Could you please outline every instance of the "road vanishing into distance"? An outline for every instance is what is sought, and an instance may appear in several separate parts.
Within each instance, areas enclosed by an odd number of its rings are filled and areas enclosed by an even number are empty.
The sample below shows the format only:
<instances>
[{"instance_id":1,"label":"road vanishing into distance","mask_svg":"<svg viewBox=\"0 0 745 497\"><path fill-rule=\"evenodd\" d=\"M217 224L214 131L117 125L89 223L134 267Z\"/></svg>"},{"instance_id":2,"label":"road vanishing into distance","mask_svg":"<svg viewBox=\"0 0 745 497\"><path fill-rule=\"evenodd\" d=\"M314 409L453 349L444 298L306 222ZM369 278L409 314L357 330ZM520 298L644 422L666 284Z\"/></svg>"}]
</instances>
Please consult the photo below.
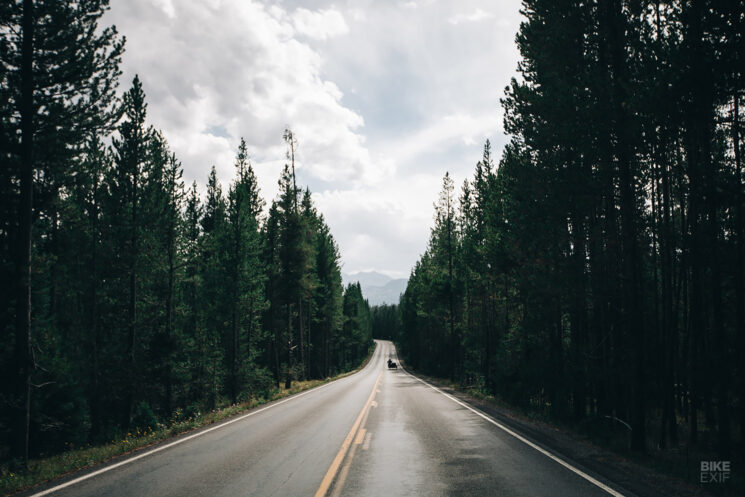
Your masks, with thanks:
<instances>
[{"instance_id":1,"label":"road vanishing into distance","mask_svg":"<svg viewBox=\"0 0 745 497\"><path fill-rule=\"evenodd\" d=\"M130 456L27 492L27 495L84 496L280 496L458 496L619 496L623 494L504 425L403 370L386 368L387 359L397 360L392 343L378 340L373 357L362 371L316 388L254 409L229 420L136 453Z\"/></svg>"}]
</instances>

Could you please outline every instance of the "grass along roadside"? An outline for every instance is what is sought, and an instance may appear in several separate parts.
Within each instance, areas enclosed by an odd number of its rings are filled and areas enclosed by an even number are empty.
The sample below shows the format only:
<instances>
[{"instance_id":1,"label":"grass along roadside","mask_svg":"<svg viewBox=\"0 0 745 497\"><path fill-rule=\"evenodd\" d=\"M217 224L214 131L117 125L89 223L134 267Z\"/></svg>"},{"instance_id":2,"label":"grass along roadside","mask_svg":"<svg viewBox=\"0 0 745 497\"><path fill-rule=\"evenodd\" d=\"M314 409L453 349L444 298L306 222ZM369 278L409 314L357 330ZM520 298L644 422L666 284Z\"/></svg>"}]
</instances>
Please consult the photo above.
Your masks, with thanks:
<instances>
[{"instance_id":1,"label":"grass along roadside","mask_svg":"<svg viewBox=\"0 0 745 497\"><path fill-rule=\"evenodd\" d=\"M0 495L9 495L62 476L106 462L116 457L129 454L191 431L225 420L254 408L319 386L351 375L364 368L372 357L375 348L372 346L366 358L356 369L328 378L302 381L294 381L290 389L285 389L283 384L268 397L263 397L213 410L203 414L179 420L178 410L170 422L166 424L160 424L156 429L136 430L127 434L123 439L115 440L108 444L76 448L72 447L66 452L43 458L30 460L28 470L22 473L14 473L6 466L0 467Z\"/></svg>"}]
</instances>

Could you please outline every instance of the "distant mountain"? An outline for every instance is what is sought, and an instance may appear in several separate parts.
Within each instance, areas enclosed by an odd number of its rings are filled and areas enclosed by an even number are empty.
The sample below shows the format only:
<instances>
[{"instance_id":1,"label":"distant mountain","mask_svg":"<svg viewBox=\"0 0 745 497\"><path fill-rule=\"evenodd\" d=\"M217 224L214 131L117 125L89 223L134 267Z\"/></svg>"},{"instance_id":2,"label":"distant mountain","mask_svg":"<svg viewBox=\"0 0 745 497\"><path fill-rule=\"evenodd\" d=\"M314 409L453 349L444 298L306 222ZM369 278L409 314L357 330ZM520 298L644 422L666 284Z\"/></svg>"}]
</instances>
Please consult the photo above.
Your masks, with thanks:
<instances>
[{"instance_id":1,"label":"distant mountain","mask_svg":"<svg viewBox=\"0 0 745 497\"><path fill-rule=\"evenodd\" d=\"M385 304L398 304L400 295L405 291L407 283L407 279L394 279L380 273L373 271L367 271L349 274L343 273L342 278L345 285L354 282L359 282L362 288L363 295L368 301L371 306Z\"/></svg>"},{"instance_id":2,"label":"distant mountain","mask_svg":"<svg viewBox=\"0 0 745 497\"><path fill-rule=\"evenodd\" d=\"M407 279L395 279L382 286L373 286L363 287L363 295L368 301L371 306L385 304L398 304L401 294L405 291L407 284Z\"/></svg>"}]
</instances>

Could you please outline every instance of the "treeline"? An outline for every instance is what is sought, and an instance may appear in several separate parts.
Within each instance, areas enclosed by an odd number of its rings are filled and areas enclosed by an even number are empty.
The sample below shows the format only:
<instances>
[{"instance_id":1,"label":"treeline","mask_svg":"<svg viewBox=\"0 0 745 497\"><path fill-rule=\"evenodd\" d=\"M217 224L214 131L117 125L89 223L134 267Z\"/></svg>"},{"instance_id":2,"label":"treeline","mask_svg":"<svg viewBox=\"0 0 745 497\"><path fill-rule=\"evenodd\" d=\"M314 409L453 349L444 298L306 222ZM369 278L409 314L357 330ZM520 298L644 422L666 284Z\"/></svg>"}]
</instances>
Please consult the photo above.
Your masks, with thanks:
<instances>
[{"instance_id":1,"label":"treeline","mask_svg":"<svg viewBox=\"0 0 745 497\"><path fill-rule=\"evenodd\" d=\"M2 335L0 401L0 463L56 452L68 447L110 440L134 429L272 393L283 382L288 387L293 380L325 377L358 366L372 345L369 309L358 285L342 286L338 248L322 215L315 210L309 190L296 187L294 154L297 142L291 131L285 131L289 159L279 179L279 194L266 211L244 140L237 148L234 176L225 193L212 166L204 199L196 183L185 188L181 165L161 133L147 124L145 94L138 77L120 98L116 92L124 40L114 28L97 25L109 2L43 2L26 0L1 4L0 97L0 248L0 319Z\"/></svg>"},{"instance_id":2,"label":"treeline","mask_svg":"<svg viewBox=\"0 0 745 497\"><path fill-rule=\"evenodd\" d=\"M371 307L371 315L372 333L374 338L389 340L395 340L400 334L400 322L397 304L383 304Z\"/></svg>"},{"instance_id":3,"label":"treeline","mask_svg":"<svg viewBox=\"0 0 745 497\"><path fill-rule=\"evenodd\" d=\"M488 141L473 178L465 182L457 199L452 180L446 174L428 247L413 270L399 308L403 327L399 341L410 364L429 373L475 383L517 405L539 409L561 419L614 418L630 423L632 449L643 451L647 447L696 447L728 457L735 442L745 448L745 288L745 196L741 140L745 35L745 2L696 0L663 2L616 0L598 2L524 0L517 42L522 59L503 100L505 130L512 136L495 168Z\"/></svg>"}]
</instances>

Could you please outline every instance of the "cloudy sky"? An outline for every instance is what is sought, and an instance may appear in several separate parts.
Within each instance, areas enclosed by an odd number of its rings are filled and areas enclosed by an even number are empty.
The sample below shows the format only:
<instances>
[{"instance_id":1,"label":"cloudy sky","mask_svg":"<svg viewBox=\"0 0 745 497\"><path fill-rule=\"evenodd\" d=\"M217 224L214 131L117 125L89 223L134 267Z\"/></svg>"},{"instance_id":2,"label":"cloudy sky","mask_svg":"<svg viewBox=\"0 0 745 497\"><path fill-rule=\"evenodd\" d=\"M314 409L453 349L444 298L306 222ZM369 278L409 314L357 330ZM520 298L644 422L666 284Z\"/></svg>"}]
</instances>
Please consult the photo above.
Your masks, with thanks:
<instances>
[{"instance_id":1,"label":"cloudy sky","mask_svg":"<svg viewBox=\"0 0 745 497\"><path fill-rule=\"evenodd\" d=\"M519 0L416 0L306 0L302 1L214 0L114 0L103 22L116 25L127 40L121 87L126 89L135 74L140 74L148 99L149 121L163 131L171 147L183 163L186 181L204 184L213 163L224 186L233 178L235 152L241 136L245 138L266 200L274 198L285 151L282 135L285 126L294 130L299 142L297 170L299 183L309 186L339 245L345 273L373 270L404 278L425 248L432 222L433 204L447 170L459 184L471 175L485 139L489 137L498 153L506 139L502 130L499 100L519 60L513 39L520 23Z\"/></svg>"}]
</instances>

